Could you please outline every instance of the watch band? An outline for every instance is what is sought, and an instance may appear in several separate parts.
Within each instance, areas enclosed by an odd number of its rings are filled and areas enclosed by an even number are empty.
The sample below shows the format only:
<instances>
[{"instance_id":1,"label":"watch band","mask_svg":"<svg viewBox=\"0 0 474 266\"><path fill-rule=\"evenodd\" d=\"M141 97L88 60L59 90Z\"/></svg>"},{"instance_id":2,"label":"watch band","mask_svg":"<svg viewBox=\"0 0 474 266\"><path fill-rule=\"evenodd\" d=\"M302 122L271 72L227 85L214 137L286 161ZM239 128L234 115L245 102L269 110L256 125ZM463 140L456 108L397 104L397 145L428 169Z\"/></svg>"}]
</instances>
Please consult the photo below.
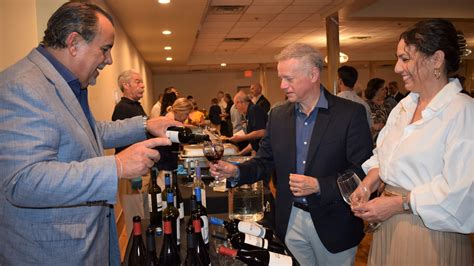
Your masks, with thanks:
<instances>
[{"instance_id":1,"label":"watch band","mask_svg":"<svg viewBox=\"0 0 474 266\"><path fill-rule=\"evenodd\" d=\"M412 209L409 201L409 194L407 195L402 195L402 206L404 211L408 213L412 213Z\"/></svg>"},{"instance_id":2,"label":"watch band","mask_svg":"<svg viewBox=\"0 0 474 266\"><path fill-rule=\"evenodd\" d=\"M148 118L145 114L145 116L142 116L143 120L143 126L145 130L145 132L148 132L147 126L147 122Z\"/></svg>"}]
</instances>

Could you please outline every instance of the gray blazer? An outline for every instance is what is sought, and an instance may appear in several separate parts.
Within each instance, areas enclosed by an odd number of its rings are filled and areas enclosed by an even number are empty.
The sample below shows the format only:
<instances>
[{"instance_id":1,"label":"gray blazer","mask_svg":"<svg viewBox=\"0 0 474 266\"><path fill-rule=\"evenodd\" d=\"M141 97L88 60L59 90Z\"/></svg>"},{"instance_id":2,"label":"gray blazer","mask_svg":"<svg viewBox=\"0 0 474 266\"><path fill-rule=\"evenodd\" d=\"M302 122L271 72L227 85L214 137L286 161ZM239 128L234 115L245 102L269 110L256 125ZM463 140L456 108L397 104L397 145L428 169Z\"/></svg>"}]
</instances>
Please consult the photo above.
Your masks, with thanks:
<instances>
[{"instance_id":1,"label":"gray blazer","mask_svg":"<svg viewBox=\"0 0 474 266\"><path fill-rule=\"evenodd\" d=\"M71 89L45 57L34 48L30 54L0 74L0 261L0 265L119 265L120 260L114 214L112 206L116 201L118 181L114 156L104 156L102 149L128 145L146 138L141 117L113 122L95 122L94 133L88 121Z\"/></svg>"}]
</instances>

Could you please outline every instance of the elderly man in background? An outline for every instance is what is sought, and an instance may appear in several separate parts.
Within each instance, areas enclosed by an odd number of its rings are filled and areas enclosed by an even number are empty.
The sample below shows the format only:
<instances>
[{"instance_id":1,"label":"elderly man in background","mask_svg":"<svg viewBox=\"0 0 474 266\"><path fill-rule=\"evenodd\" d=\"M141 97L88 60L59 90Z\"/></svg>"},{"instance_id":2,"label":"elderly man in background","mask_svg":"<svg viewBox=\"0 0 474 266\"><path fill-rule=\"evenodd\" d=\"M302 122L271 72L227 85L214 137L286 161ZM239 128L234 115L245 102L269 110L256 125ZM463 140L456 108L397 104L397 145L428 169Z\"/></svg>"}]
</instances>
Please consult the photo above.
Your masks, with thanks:
<instances>
[{"instance_id":1,"label":"elderly man in background","mask_svg":"<svg viewBox=\"0 0 474 266\"><path fill-rule=\"evenodd\" d=\"M261 107L267 114L270 109L271 105L269 101L267 99L262 93L262 88L261 84L257 83L253 83L250 88L250 92L252 96L252 102L257 105Z\"/></svg>"},{"instance_id":2,"label":"elderly man in background","mask_svg":"<svg viewBox=\"0 0 474 266\"><path fill-rule=\"evenodd\" d=\"M228 185L233 186L252 183L269 177L275 172L277 188L275 201L276 235L285 242L288 248L301 265L353 265L358 243L363 239L363 222L352 214L349 205L345 203L341 196L336 183L338 174L348 170L353 171L363 176L361 165L371 154L372 147L370 130L367 123L365 110L362 105L334 96L327 91L320 83L321 72L323 68L322 56L318 51L306 44L294 44L287 47L277 56L278 64L278 74L281 79L281 89L286 93L289 102L271 109L265 133L256 156L250 160L237 166L224 161L210 165L212 175L220 179L228 178Z\"/></svg>"},{"instance_id":3,"label":"elderly man in background","mask_svg":"<svg viewBox=\"0 0 474 266\"><path fill-rule=\"evenodd\" d=\"M119 103L115 107L112 116L112 121L121 120L137 116L147 116L139 100L143 97L145 87L141 74L134 70L126 70L119 74L117 82L119 87L123 94L123 95ZM144 207L142 194L140 192L142 185L142 176L127 180L121 180L119 183L119 198L124 212L127 231L127 235L130 235L132 230L133 224L132 218L137 215L144 217ZM114 150L116 155L130 145L122 147L118 147Z\"/></svg>"},{"instance_id":4,"label":"elderly man in background","mask_svg":"<svg viewBox=\"0 0 474 266\"><path fill-rule=\"evenodd\" d=\"M240 152L241 155L245 155L251 153L252 150L256 152L259 148L259 144L261 139L265 133L265 129L268 117L267 114L260 106L253 104L248 95L241 91L234 96L234 104L239 112L246 117L246 130L245 134L234 134L229 140L232 142L237 143L247 141L250 143L244 148Z\"/></svg>"},{"instance_id":5,"label":"elderly man in background","mask_svg":"<svg viewBox=\"0 0 474 266\"><path fill-rule=\"evenodd\" d=\"M87 97L87 86L95 84L100 71L112 63L111 53L115 32L112 17L98 6L89 3L67 2L58 9L49 20L42 43L24 58L0 74L0 168L2 172L0 179L0 236L0 265L120 265L120 258L113 205L116 201L118 180L133 178L147 173L149 169L161 156L153 147L171 144L167 138L156 138L145 140L147 131L153 135L164 136L167 127L182 124L163 118L147 120L140 116L113 122L96 121L89 108ZM124 146L137 143L115 155L104 156L103 149Z\"/></svg>"}]
</instances>

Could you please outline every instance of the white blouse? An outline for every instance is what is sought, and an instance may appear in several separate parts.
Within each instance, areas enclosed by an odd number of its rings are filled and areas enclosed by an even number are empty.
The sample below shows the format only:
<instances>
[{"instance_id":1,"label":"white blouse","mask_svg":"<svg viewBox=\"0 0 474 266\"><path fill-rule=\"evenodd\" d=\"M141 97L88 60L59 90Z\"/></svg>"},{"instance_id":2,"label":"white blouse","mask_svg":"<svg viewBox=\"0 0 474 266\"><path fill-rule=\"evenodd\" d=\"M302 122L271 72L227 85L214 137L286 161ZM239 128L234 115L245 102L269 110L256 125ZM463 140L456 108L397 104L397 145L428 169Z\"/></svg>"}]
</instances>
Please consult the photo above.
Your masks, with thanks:
<instances>
[{"instance_id":1,"label":"white blouse","mask_svg":"<svg viewBox=\"0 0 474 266\"><path fill-rule=\"evenodd\" d=\"M468 233L474 233L474 100L467 95L460 93L461 86L458 80L454 79L449 82L431 101L422 113L422 119L410 124L418 102L419 94L411 93L400 102L391 112L386 125L379 135L374 155L362 165L366 174L370 169L379 167L379 176L385 183L411 191L410 201L414 214L419 215L427 227L435 230Z\"/></svg>"}]
</instances>

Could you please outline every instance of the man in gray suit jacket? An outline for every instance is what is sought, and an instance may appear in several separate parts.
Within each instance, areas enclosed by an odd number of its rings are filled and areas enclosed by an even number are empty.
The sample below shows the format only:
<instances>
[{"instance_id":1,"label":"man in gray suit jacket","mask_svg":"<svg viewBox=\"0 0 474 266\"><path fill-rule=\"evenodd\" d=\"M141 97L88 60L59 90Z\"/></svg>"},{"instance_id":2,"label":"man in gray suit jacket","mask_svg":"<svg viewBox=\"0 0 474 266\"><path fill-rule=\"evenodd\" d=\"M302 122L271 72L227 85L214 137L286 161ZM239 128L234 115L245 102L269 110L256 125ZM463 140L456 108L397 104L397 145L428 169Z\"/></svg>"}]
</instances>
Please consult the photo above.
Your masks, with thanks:
<instances>
[{"instance_id":1,"label":"man in gray suit jacket","mask_svg":"<svg viewBox=\"0 0 474 266\"><path fill-rule=\"evenodd\" d=\"M171 144L165 137L146 140L146 131L157 136L164 136L167 127L180 124L163 118L147 120L140 116L115 122L95 121L89 109L87 98L87 86L94 84L100 70L112 63L111 50L114 40L114 28L111 16L95 5L69 2L60 7L49 20L42 44L21 60L0 74L0 236L0 265L120 265L120 260L113 208L116 199L118 178L129 179L146 173L160 157L154 146ZM115 156L104 156L103 149L132 144L141 140Z\"/></svg>"}]
</instances>

